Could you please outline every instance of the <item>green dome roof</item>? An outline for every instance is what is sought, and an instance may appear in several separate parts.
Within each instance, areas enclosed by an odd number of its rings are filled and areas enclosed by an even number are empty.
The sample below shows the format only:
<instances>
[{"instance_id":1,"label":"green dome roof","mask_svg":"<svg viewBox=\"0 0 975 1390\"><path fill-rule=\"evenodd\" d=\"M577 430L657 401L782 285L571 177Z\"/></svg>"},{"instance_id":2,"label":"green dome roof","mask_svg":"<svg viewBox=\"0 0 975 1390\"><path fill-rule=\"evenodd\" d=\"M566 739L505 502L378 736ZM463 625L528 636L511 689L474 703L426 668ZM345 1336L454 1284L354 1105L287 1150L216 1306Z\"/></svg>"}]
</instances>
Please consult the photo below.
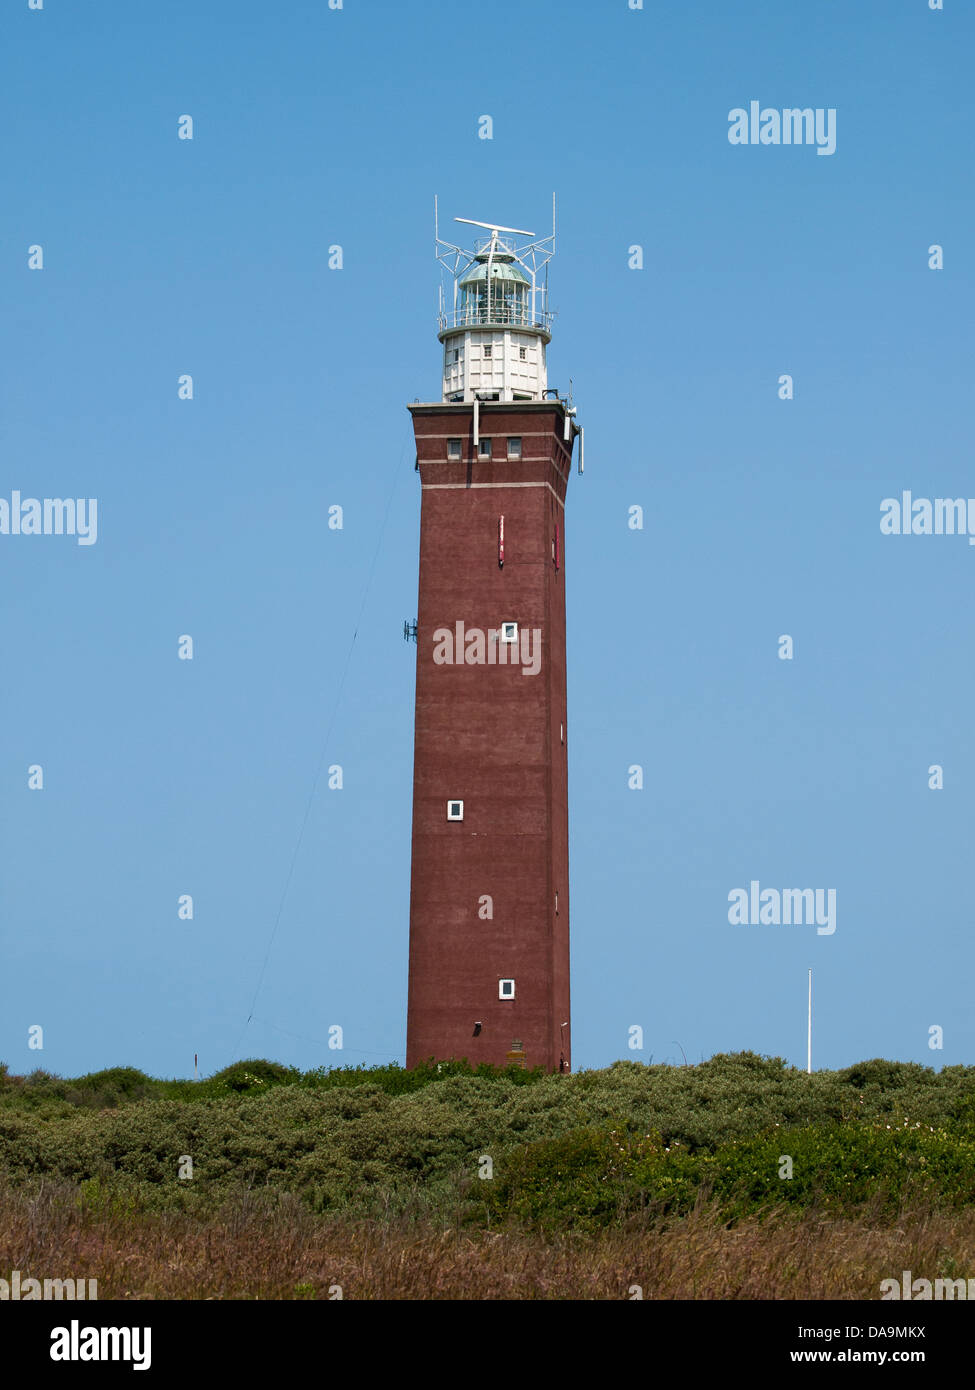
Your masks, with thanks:
<instances>
[{"instance_id":1,"label":"green dome roof","mask_svg":"<svg viewBox=\"0 0 975 1390\"><path fill-rule=\"evenodd\" d=\"M518 266L511 262L502 261L495 259L491 266L491 280L511 281L530 285L530 280ZM487 263L484 262L469 270L459 282L461 286L486 282L487 276Z\"/></svg>"}]
</instances>

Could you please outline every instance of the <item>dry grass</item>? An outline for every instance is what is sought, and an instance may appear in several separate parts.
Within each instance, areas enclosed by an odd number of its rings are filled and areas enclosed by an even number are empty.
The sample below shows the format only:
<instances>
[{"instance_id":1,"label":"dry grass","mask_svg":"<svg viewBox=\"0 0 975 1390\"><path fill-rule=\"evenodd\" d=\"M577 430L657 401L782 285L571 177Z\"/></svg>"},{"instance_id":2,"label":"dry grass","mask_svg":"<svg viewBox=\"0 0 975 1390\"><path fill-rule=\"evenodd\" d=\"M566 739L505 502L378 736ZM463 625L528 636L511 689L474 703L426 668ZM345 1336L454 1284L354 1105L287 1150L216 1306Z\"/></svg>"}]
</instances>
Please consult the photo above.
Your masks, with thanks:
<instances>
[{"instance_id":1,"label":"dry grass","mask_svg":"<svg viewBox=\"0 0 975 1390\"><path fill-rule=\"evenodd\" d=\"M84 1210L75 1187L62 1183L31 1195L8 1191L0 1195L0 1278L19 1268L22 1278L97 1278L100 1299L327 1299L336 1284L346 1299L626 1299L636 1283L646 1299L878 1299L880 1281L907 1269L926 1277L975 1275L975 1211L950 1214L915 1209L890 1226L868 1216L844 1220L817 1214L744 1221L727 1230L707 1209L676 1222L612 1230L593 1236L542 1237L534 1234L434 1228L430 1223L335 1220L316 1216L295 1199L269 1201L258 1194L245 1194L206 1222L183 1214L152 1215Z\"/></svg>"}]
</instances>

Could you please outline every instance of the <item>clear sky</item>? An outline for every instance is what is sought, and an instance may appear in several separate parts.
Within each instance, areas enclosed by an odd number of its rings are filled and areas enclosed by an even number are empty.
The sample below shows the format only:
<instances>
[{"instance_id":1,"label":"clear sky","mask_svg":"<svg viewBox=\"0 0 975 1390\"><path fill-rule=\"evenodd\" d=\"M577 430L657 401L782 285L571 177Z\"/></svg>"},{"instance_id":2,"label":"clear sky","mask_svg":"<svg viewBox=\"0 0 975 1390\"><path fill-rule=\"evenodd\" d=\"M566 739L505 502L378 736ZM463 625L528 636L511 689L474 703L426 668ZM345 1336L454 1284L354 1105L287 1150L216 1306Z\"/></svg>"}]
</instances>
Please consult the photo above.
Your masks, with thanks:
<instances>
[{"instance_id":1,"label":"clear sky","mask_svg":"<svg viewBox=\"0 0 975 1390\"><path fill-rule=\"evenodd\" d=\"M566 517L574 1069L753 1048L805 1066L807 969L814 970L814 1066L836 1067L876 1055L937 1065L974 1062L972 840L975 823L975 551L962 536L881 534L883 499L972 497L974 14L962 0L894 0L673 3L618 0L343 0L165 0L6 0L0 25L2 372L0 498L97 498L97 538L0 534L0 931L0 1056L15 1071L79 1072L120 1063L180 1076L258 1054L307 1067L405 1058L415 648L401 634L416 612L419 494L407 401L440 399L432 198L442 212L545 231L558 193L549 383L573 391L586 434L586 474L571 478ZM750 886L836 890L836 927L730 924L729 892ZM729 143L729 112L759 107L835 110L836 147ZM328 1051L330 1026L343 1027L344 1051Z\"/></svg>"}]
</instances>

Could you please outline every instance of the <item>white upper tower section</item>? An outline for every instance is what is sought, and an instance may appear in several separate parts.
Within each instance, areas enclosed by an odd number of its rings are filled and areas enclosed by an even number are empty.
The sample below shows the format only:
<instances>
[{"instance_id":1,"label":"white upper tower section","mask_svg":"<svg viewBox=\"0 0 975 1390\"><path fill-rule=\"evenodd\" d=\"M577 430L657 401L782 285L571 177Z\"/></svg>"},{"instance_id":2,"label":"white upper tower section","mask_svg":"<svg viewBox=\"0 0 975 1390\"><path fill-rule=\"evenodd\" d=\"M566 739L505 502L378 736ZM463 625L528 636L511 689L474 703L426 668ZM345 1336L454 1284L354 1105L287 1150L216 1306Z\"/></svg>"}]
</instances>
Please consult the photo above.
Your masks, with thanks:
<instances>
[{"instance_id":1,"label":"white upper tower section","mask_svg":"<svg viewBox=\"0 0 975 1390\"><path fill-rule=\"evenodd\" d=\"M551 337L547 277L539 284L539 274L554 254L555 224L553 196L553 233L537 241L531 232L455 217L455 221L486 228L491 236L476 239L473 251L436 239L437 255L451 284L441 285L439 337L444 349L442 396L445 402L543 400L547 388L546 347Z\"/></svg>"}]
</instances>

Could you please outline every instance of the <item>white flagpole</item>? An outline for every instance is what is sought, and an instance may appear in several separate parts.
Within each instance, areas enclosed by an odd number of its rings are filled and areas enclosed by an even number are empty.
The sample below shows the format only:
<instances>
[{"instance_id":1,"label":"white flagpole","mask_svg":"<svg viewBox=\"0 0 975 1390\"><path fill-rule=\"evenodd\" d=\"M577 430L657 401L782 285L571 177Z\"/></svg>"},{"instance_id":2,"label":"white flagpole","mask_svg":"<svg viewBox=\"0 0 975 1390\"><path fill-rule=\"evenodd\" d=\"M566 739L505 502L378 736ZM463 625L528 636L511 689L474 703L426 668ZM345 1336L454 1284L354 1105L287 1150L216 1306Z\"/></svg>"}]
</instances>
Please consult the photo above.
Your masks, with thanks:
<instances>
[{"instance_id":1,"label":"white flagpole","mask_svg":"<svg viewBox=\"0 0 975 1390\"><path fill-rule=\"evenodd\" d=\"M808 1019L807 1042L807 1074L811 1074L811 1045L812 1023L812 972L809 968L808 977Z\"/></svg>"}]
</instances>

